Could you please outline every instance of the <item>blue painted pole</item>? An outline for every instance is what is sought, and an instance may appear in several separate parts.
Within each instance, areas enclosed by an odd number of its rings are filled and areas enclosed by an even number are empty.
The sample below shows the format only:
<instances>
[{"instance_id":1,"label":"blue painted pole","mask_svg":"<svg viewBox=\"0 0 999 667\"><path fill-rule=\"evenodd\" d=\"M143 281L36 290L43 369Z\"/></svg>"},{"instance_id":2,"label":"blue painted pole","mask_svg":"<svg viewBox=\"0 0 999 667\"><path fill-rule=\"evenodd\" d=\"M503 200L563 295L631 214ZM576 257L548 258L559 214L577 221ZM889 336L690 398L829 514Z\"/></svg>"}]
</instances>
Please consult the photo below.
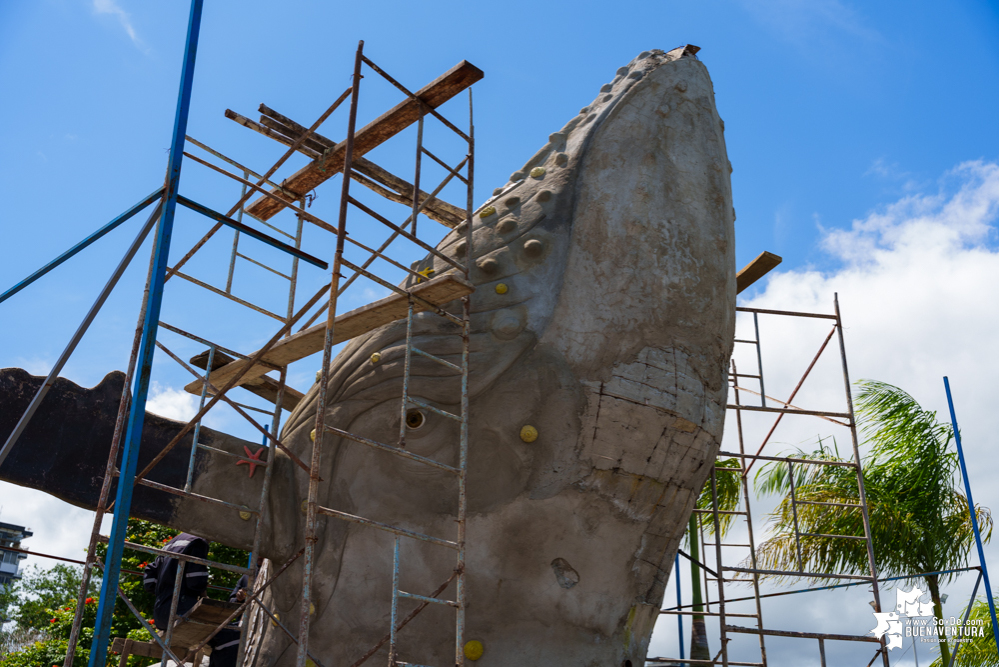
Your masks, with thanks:
<instances>
[{"instance_id":1,"label":"blue painted pole","mask_svg":"<svg viewBox=\"0 0 999 667\"><path fill-rule=\"evenodd\" d=\"M682 609L682 603L679 554L675 555L674 576L676 587L677 609ZM685 657L684 646L682 615L677 614L679 646L679 656L681 659Z\"/></svg>"},{"instance_id":2,"label":"blue painted pole","mask_svg":"<svg viewBox=\"0 0 999 667\"><path fill-rule=\"evenodd\" d=\"M0 295L0 304L80 252L84 249L140 212L153 202L162 198L164 188L160 187L148 196L81 241L65 252Z\"/></svg>"},{"instance_id":3,"label":"blue painted pole","mask_svg":"<svg viewBox=\"0 0 999 667\"><path fill-rule=\"evenodd\" d=\"M999 625L997 619L993 595L991 588L983 546L973 499L954 406L948 378L944 376L944 382L961 469L975 538L977 547L983 580L991 617L994 639L999 651Z\"/></svg>"},{"instance_id":4,"label":"blue painted pole","mask_svg":"<svg viewBox=\"0 0 999 667\"><path fill-rule=\"evenodd\" d=\"M177 199L193 82L194 69L202 11L203 0L192 0L176 113L166 177L163 212L155 240L153 270L150 277L149 296L138 357L138 372L134 387L122 457L114 510L114 517L105 560L101 591L89 663L89 667L104 667L108 645L122 558L145 415L145 408L149 386Z\"/></svg>"}]
</instances>

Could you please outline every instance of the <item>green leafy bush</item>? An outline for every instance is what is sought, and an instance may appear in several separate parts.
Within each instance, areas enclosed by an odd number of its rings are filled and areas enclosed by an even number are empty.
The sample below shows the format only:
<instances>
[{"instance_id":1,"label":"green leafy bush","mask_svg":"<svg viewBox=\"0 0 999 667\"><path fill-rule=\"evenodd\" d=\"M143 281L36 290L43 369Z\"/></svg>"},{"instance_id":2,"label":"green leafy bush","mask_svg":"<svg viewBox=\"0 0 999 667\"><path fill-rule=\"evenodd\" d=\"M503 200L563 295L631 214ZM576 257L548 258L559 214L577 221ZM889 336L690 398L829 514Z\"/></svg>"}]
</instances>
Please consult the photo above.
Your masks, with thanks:
<instances>
[{"instance_id":1,"label":"green leafy bush","mask_svg":"<svg viewBox=\"0 0 999 667\"><path fill-rule=\"evenodd\" d=\"M46 570L37 567L27 572L25 577L0 595L0 608L6 609L5 616L15 622L14 632L41 632L44 638L0 658L0 667L36 667L61 666L66 656L83 569L60 564ZM142 571L155 557L143 552L126 549L122 557L120 587L147 621L152 624L154 596L146 592L142 584ZM87 665L93 638L93 628L97 613L100 579L91 582L83 613L83 623L75 654L75 665ZM127 541L161 549L179 531L146 521L130 519L126 535ZM142 641L153 640L121 599L117 597L112 619L110 638L122 637ZM208 589L209 597L226 601L240 574L210 568L209 584L224 590ZM211 542L208 560L242 566L247 565L248 553ZM144 667L157 661L149 658L129 657L128 667ZM103 563L107 550L106 544L97 544L97 556ZM108 665L118 665L118 656L109 655Z\"/></svg>"}]
</instances>

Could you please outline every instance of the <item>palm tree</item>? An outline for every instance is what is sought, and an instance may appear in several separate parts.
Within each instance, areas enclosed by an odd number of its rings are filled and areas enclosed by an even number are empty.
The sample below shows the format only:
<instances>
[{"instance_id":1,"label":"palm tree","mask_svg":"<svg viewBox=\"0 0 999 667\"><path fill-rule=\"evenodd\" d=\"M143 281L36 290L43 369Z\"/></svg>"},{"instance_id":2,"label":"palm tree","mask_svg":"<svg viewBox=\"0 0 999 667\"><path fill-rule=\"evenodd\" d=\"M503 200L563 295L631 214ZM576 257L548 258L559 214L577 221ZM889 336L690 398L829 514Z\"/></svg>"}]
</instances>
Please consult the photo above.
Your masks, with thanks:
<instances>
[{"instance_id":1,"label":"palm tree","mask_svg":"<svg viewBox=\"0 0 999 667\"><path fill-rule=\"evenodd\" d=\"M974 601L969 617L969 626L981 628L983 632L969 636L955 651L957 657L955 664L959 667L999 667L999 652L997 652L992 627L992 621L987 598ZM949 667L949 664L943 663L938 659L929 667ZM994 602L999 605L999 597Z\"/></svg>"},{"instance_id":2,"label":"palm tree","mask_svg":"<svg viewBox=\"0 0 999 667\"><path fill-rule=\"evenodd\" d=\"M711 515L695 512L691 516L688 527L687 537L691 559L690 565L691 571L692 609L695 613L691 618L690 659L711 660L704 617L695 612L704 612L701 587L700 568L696 563L701 560L699 538L702 528L707 534L714 535L714 519ZM713 492L710 478L705 484L695 504L695 508L701 510L712 510L713 502L716 493L718 509L722 511L734 511L739 507L742 492L741 479L741 467L737 459L731 458L716 462L715 488ZM719 527L722 537L727 531L735 515L731 514L718 514ZM728 473L725 469L733 469Z\"/></svg>"},{"instance_id":3,"label":"palm tree","mask_svg":"<svg viewBox=\"0 0 999 667\"><path fill-rule=\"evenodd\" d=\"M974 537L966 498L957 487L958 456L949 444L953 436L951 425L937 421L935 412L923 410L909 394L887 383L865 380L858 382L857 412L862 434L871 448L862 463L875 559L881 576L912 576L914 581L921 573L950 571L965 566ZM794 525L795 510L799 532L827 535L864 536L862 516L859 509L792 504L789 466L771 463L756 474L757 490L785 495L771 516L773 536L760 546L758 557L761 569L798 570ZM869 575L866 543L862 540L802 536L800 540L801 564L807 571ZM794 490L798 501L859 504L855 470L849 467L798 465L794 472ZM952 573L922 575L928 586L936 619L943 619L940 585L952 579ZM820 441L818 450L808 453L798 452L793 456L823 460L844 460ZM991 538L992 518L988 508L975 508L985 542ZM942 634L939 646L944 665L948 664L950 652Z\"/></svg>"}]
</instances>

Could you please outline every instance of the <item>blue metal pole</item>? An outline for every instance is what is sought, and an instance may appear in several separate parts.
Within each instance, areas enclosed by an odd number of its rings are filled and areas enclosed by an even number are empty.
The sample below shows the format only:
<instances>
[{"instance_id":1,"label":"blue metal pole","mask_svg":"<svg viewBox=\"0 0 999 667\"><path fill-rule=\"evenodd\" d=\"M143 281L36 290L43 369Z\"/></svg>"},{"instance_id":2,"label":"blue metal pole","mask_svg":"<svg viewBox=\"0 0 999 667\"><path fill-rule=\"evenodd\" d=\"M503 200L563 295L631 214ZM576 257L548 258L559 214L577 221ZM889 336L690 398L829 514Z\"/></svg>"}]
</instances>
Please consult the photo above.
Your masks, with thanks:
<instances>
[{"instance_id":1,"label":"blue metal pole","mask_svg":"<svg viewBox=\"0 0 999 667\"><path fill-rule=\"evenodd\" d=\"M138 358L139 370L134 388L123 452L114 508L114 517L106 556L100 597L89 663L89 667L104 667L117 591L122 558L145 415L145 408L150 379L177 198L190 103L203 0L192 0L180 85L165 185L164 207L155 242L154 257L154 269L151 274L149 297Z\"/></svg>"},{"instance_id":2,"label":"blue metal pole","mask_svg":"<svg viewBox=\"0 0 999 667\"><path fill-rule=\"evenodd\" d=\"M119 226L141 211L154 201L162 198L164 188L161 187L65 252L0 295L0 304L34 282Z\"/></svg>"},{"instance_id":3,"label":"blue metal pole","mask_svg":"<svg viewBox=\"0 0 999 667\"><path fill-rule=\"evenodd\" d=\"M961 469L975 538L977 547L983 580L991 617L994 639L999 650L999 625L997 619L993 595L987 570L987 566L973 499L954 406L948 377L943 378L945 387Z\"/></svg>"},{"instance_id":4,"label":"blue metal pole","mask_svg":"<svg viewBox=\"0 0 999 667\"><path fill-rule=\"evenodd\" d=\"M680 572L679 554L675 554L674 575L676 587L677 608L682 609L682 602ZM684 647L682 615L677 614L679 645L679 658L685 658Z\"/></svg>"}]
</instances>

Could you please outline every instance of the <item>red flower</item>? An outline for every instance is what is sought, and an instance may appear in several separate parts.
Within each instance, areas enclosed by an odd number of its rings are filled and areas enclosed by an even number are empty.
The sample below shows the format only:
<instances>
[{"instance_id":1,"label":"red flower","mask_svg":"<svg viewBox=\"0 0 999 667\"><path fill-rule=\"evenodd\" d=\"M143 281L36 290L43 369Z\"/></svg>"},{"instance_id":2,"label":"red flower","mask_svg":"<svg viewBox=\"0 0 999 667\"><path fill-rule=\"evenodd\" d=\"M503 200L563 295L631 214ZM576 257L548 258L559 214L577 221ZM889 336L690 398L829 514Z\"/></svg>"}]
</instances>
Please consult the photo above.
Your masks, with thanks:
<instances>
[{"instance_id":1,"label":"red flower","mask_svg":"<svg viewBox=\"0 0 999 667\"><path fill-rule=\"evenodd\" d=\"M155 625L155 620L151 618L148 621L151 625Z\"/></svg>"},{"instance_id":2,"label":"red flower","mask_svg":"<svg viewBox=\"0 0 999 667\"><path fill-rule=\"evenodd\" d=\"M57 619L53 618L54 619L50 619L50 623L56 623L57 621Z\"/></svg>"},{"instance_id":3,"label":"red flower","mask_svg":"<svg viewBox=\"0 0 999 667\"><path fill-rule=\"evenodd\" d=\"M85 601L85 604L90 604L94 602L94 600L92 597L88 597Z\"/></svg>"},{"instance_id":4,"label":"red flower","mask_svg":"<svg viewBox=\"0 0 999 667\"><path fill-rule=\"evenodd\" d=\"M144 569L147 565L149 563L145 561L139 564L140 569Z\"/></svg>"}]
</instances>

